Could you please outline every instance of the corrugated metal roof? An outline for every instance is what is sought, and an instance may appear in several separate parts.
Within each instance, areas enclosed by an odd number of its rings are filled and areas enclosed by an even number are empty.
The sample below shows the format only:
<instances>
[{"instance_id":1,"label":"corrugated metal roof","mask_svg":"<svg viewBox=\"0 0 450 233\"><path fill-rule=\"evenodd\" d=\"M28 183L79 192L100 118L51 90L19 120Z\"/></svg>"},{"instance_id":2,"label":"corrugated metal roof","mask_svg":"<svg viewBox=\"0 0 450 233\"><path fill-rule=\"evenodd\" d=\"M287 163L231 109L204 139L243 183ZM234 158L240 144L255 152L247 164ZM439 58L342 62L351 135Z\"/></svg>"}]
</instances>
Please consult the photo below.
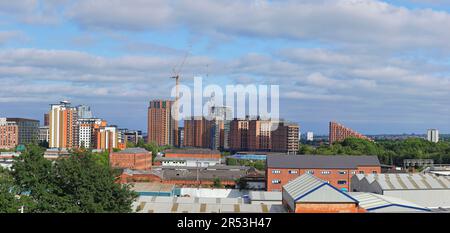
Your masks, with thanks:
<instances>
[{"instance_id":1,"label":"corrugated metal roof","mask_svg":"<svg viewBox=\"0 0 450 233\"><path fill-rule=\"evenodd\" d=\"M297 178L287 183L283 188L287 193L287 194L291 196L294 201L298 201L302 199L304 201L310 201L313 199L318 200L319 198L321 202L357 202L355 199L338 189L334 187L327 182L309 174L303 174Z\"/></svg>"},{"instance_id":2,"label":"corrugated metal roof","mask_svg":"<svg viewBox=\"0 0 450 233\"><path fill-rule=\"evenodd\" d=\"M322 155L268 155L267 158L267 166L270 168L298 168L302 169L313 168L350 168L348 169L356 168L359 166L381 166L377 156L370 156L364 155L358 156L336 155L328 155L330 156Z\"/></svg>"},{"instance_id":3,"label":"corrugated metal roof","mask_svg":"<svg viewBox=\"0 0 450 233\"><path fill-rule=\"evenodd\" d=\"M450 180L446 179L445 177L428 174L417 173L411 174L397 174L368 174L364 175L365 179L370 183L377 182L383 190L407 190L430 189L450 189Z\"/></svg>"},{"instance_id":4,"label":"corrugated metal roof","mask_svg":"<svg viewBox=\"0 0 450 233\"><path fill-rule=\"evenodd\" d=\"M359 205L365 209L371 211L383 208L394 206L404 208L408 211L408 209L415 210L425 211L429 211L429 209L425 207L416 204L405 200L393 197L381 195L370 193L355 192L353 193L348 193L354 198L359 201Z\"/></svg>"}]
</instances>

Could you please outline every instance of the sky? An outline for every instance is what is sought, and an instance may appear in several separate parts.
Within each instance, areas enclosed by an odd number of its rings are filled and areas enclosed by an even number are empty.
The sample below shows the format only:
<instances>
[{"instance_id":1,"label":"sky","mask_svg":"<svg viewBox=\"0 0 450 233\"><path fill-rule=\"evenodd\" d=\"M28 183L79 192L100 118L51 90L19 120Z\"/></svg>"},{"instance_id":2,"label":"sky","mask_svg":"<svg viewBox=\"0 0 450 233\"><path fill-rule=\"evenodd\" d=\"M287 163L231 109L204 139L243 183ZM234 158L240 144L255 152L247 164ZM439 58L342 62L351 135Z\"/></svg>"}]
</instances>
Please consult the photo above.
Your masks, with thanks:
<instances>
[{"instance_id":1,"label":"sky","mask_svg":"<svg viewBox=\"0 0 450 233\"><path fill-rule=\"evenodd\" d=\"M42 120L51 103L57 103L61 100L70 100L74 105L83 104L90 105L94 115L123 128L146 130L148 100L159 98L169 98L174 81L169 78L187 55L186 61L180 72L182 84L191 85L194 76L203 76L205 84L253 84L280 85L280 114L282 118L299 123L302 132L313 131L317 134L327 134L328 122L334 120L365 134L425 133L427 128L437 128L443 133L450 133L450 1L442 0L285 0L275 1L261 0L233 1L213 0L209 1L183 0L0 0L0 117L26 117Z\"/></svg>"}]
</instances>

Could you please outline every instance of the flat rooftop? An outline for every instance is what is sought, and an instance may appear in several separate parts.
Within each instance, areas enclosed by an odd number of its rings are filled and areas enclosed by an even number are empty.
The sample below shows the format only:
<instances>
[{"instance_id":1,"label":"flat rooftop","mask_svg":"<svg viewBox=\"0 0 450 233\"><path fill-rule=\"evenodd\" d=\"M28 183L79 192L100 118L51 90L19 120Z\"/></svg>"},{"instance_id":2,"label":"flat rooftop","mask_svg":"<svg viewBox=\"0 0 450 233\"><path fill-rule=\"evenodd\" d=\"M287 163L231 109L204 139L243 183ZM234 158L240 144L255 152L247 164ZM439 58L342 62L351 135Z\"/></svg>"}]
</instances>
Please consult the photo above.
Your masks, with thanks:
<instances>
[{"instance_id":1,"label":"flat rooftop","mask_svg":"<svg viewBox=\"0 0 450 233\"><path fill-rule=\"evenodd\" d=\"M130 183L133 185L132 190L136 191L137 192L172 192L172 191L175 187L175 185L171 184L167 184L156 182L137 182L135 183Z\"/></svg>"},{"instance_id":2,"label":"flat rooftop","mask_svg":"<svg viewBox=\"0 0 450 233\"><path fill-rule=\"evenodd\" d=\"M140 213L282 213L287 211L282 205L270 204L245 204L241 198L209 198L187 197L162 197L141 197L133 203L132 207L133 211Z\"/></svg>"},{"instance_id":3,"label":"flat rooftop","mask_svg":"<svg viewBox=\"0 0 450 233\"><path fill-rule=\"evenodd\" d=\"M220 151L216 150L207 149L203 148L185 148L183 149L169 149L164 151L164 153L168 153L185 154L220 154Z\"/></svg>"},{"instance_id":4,"label":"flat rooftop","mask_svg":"<svg viewBox=\"0 0 450 233\"><path fill-rule=\"evenodd\" d=\"M355 169L360 166L381 166L377 156L362 155L360 156L338 155L272 155L267 157L267 168L288 168L311 169L315 168L324 169Z\"/></svg>"}]
</instances>

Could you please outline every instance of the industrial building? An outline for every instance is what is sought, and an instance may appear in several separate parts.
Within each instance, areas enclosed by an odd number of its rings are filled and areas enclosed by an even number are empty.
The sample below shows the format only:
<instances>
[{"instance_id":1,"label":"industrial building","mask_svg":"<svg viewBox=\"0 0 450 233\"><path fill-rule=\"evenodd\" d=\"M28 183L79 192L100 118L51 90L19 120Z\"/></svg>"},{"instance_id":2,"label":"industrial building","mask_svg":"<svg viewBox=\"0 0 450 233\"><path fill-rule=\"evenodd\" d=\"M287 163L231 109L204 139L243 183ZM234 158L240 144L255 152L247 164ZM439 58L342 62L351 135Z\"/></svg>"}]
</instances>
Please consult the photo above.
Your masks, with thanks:
<instances>
[{"instance_id":1,"label":"industrial building","mask_svg":"<svg viewBox=\"0 0 450 233\"><path fill-rule=\"evenodd\" d=\"M335 187L328 182L309 174L304 174L283 186L282 195L282 199L283 205L287 208L288 212L301 213L355 213L364 212L366 211L359 206L359 202L351 196Z\"/></svg>"},{"instance_id":2,"label":"industrial building","mask_svg":"<svg viewBox=\"0 0 450 233\"><path fill-rule=\"evenodd\" d=\"M198 185L210 186L214 184L214 182L220 182L221 185L228 186L236 186L238 180L240 179L256 173L254 168L243 166L237 166L215 165L217 166L201 167L173 167L153 166L151 170L138 170L124 169L121 175L121 183L136 182L142 181L149 182L160 182L174 184L184 186L200 186Z\"/></svg>"},{"instance_id":3,"label":"industrial building","mask_svg":"<svg viewBox=\"0 0 450 233\"><path fill-rule=\"evenodd\" d=\"M154 165L166 167L206 167L220 165L222 162L220 151L216 150L207 149L201 148L190 148L188 149L172 149L166 150L162 156L159 155L155 158Z\"/></svg>"},{"instance_id":4,"label":"industrial building","mask_svg":"<svg viewBox=\"0 0 450 233\"><path fill-rule=\"evenodd\" d=\"M267 155L266 165L267 191L281 191L283 185L303 174L307 173L329 182L334 186L345 191L349 191L351 177L356 174L366 174L381 173L381 168L377 156L349 156L331 155L327 156L321 155L273 155Z\"/></svg>"},{"instance_id":5,"label":"industrial building","mask_svg":"<svg viewBox=\"0 0 450 233\"><path fill-rule=\"evenodd\" d=\"M450 207L450 178L446 176L438 176L430 174L415 173L413 174L359 174L353 177L352 176L351 190L357 192L369 192L403 199L428 208L443 208Z\"/></svg>"},{"instance_id":6,"label":"industrial building","mask_svg":"<svg viewBox=\"0 0 450 233\"><path fill-rule=\"evenodd\" d=\"M251 204L274 204L279 205L277 204L282 204L282 193L280 192L257 191L250 191L248 195Z\"/></svg>"},{"instance_id":7,"label":"industrial building","mask_svg":"<svg viewBox=\"0 0 450 233\"><path fill-rule=\"evenodd\" d=\"M221 157L220 151L202 148L187 148L185 149L171 149L164 151L164 157L169 158L203 158L216 159L220 159Z\"/></svg>"},{"instance_id":8,"label":"industrial building","mask_svg":"<svg viewBox=\"0 0 450 233\"><path fill-rule=\"evenodd\" d=\"M356 199L359 203L360 207L364 208L366 211L376 213L402 213L425 212L429 212L430 209L402 199L388 196L371 193L351 192L350 191L349 195Z\"/></svg>"},{"instance_id":9,"label":"industrial building","mask_svg":"<svg viewBox=\"0 0 450 233\"><path fill-rule=\"evenodd\" d=\"M111 167L116 168L128 169L149 170L152 165L152 153L142 148L128 148L118 152L111 152L109 158Z\"/></svg>"},{"instance_id":10,"label":"industrial building","mask_svg":"<svg viewBox=\"0 0 450 233\"><path fill-rule=\"evenodd\" d=\"M151 197L140 197L137 201L133 203L132 209L139 213L281 213L285 212L284 206L280 205L256 204L246 204L242 198L209 198L187 197L168 197L155 196Z\"/></svg>"},{"instance_id":11,"label":"industrial building","mask_svg":"<svg viewBox=\"0 0 450 233\"><path fill-rule=\"evenodd\" d=\"M178 158L156 157L154 161L155 165L160 165L164 167L206 167L219 165L221 163L221 159L205 158Z\"/></svg>"}]
</instances>

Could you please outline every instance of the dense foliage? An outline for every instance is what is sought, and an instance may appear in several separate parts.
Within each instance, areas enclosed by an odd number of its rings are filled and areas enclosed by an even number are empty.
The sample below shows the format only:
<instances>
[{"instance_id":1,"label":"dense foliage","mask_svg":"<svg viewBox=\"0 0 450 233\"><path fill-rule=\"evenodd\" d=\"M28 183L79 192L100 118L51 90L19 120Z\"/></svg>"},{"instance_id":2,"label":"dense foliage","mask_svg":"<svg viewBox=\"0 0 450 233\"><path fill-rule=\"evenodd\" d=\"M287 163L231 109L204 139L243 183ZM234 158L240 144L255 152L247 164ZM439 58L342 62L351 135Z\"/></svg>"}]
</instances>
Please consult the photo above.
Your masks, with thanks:
<instances>
[{"instance_id":1,"label":"dense foliage","mask_svg":"<svg viewBox=\"0 0 450 233\"><path fill-rule=\"evenodd\" d=\"M403 140L384 140L373 142L356 138L348 138L341 142L337 142L332 145L323 145L316 147L305 145L301 145L299 152L299 154L309 154L332 155L338 154L341 155L377 155L379 158L381 163L388 164L402 165L404 159L412 159L416 158L425 159L433 159L435 163L450 163L450 141L441 141L437 143L430 142L419 138L411 138Z\"/></svg>"},{"instance_id":2,"label":"dense foliage","mask_svg":"<svg viewBox=\"0 0 450 233\"><path fill-rule=\"evenodd\" d=\"M173 147L168 145L166 146L160 146L158 145L154 142L146 143L143 139L139 139L137 144L136 144L132 142L127 142L127 148L138 147L146 149L147 151L151 151L153 159L155 158L158 153L164 151L164 150L172 148Z\"/></svg>"},{"instance_id":3,"label":"dense foliage","mask_svg":"<svg viewBox=\"0 0 450 233\"><path fill-rule=\"evenodd\" d=\"M258 170L265 170L265 161L257 160L247 160L232 158L231 159L230 157L226 159L226 164L229 165L235 166L237 165L242 166L246 166L253 167Z\"/></svg>"},{"instance_id":4,"label":"dense foliage","mask_svg":"<svg viewBox=\"0 0 450 233\"><path fill-rule=\"evenodd\" d=\"M130 212L132 203L138 195L135 192L131 191L129 186L116 183L116 174L109 166L104 164L104 159L99 159L99 154L94 154L88 151L82 151L72 152L68 158L61 158L53 162L43 158L43 148L31 145L14 161L12 171L2 171L0 178L0 212L17 212L19 206L23 206L24 212L50 212L63 213L86 212Z\"/></svg>"}]
</instances>

